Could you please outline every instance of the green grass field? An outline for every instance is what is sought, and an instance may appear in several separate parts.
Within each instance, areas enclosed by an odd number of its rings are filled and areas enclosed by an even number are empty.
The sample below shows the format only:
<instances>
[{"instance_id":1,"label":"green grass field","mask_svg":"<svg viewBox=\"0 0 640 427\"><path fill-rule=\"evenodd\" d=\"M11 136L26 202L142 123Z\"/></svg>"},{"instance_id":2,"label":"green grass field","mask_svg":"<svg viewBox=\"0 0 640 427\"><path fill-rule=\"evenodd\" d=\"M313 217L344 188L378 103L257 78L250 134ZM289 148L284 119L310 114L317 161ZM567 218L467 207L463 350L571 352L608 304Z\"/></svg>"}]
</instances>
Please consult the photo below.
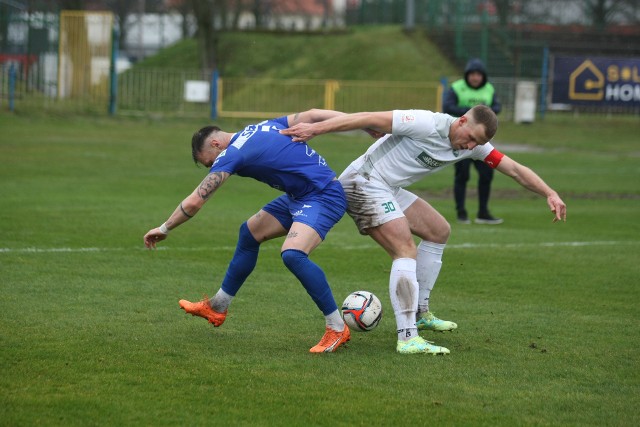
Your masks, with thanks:
<instances>
[{"instance_id":1,"label":"green grass field","mask_svg":"<svg viewBox=\"0 0 640 427\"><path fill-rule=\"evenodd\" d=\"M640 320L640 263L640 175L637 119L555 116L528 126L503 124L495 145L540 173L567 201L568 223L553 224L544 200L521 189L506 177L495 177L492 210L506 222L497 227L455 224L450 193L453 171L423 181L413 188L451 219L453 229L440 279L432 295L432 309L440 316L460 324L456 333L424 335L451 350L449 357L403 356L395 354L395 325L387 291L390 259L344 217L311 258L325 268L338 303L353 290L366 289L378 294L386 310L381 326L369 333L354 333L349 346L331 355L308 354L323 332L323 318L301 286L280 262L278 241L264 244L256 270L232 304L226 324L216 329L178 309L179 298L196 299L216 291L231 257L239 225L278 193L261 184L236 176L223 186L198 216L172 233L156 252L143 249L142 237L149 228L160 225L207 172L192 165L189 138L203 121L20 116L0 113L0 346L0 425L444 425L448 426L587 425L634 426L640 424ZM339 172L372 142L359 134L318 137L312 144ZM229 130L240 128L240 122L225 122Z\"/></svg>"}]
</instances>

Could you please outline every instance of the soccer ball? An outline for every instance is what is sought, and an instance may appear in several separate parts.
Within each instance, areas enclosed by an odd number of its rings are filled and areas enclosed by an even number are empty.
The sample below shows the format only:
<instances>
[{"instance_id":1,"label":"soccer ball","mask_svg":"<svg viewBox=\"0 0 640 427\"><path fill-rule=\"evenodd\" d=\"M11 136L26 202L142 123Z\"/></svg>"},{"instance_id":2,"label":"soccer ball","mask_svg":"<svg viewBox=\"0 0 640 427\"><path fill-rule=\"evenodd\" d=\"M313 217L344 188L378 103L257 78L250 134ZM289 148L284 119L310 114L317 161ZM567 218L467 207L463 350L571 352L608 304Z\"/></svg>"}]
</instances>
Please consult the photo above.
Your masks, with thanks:
<instances>
[{"instance_id":1,"label":"soccer ball","mask_svg":"<svg viewBox=\"0 0 640 427\"><path fill-rule=\"evenodd\" d=\"M367 291L357 291L350 294L344 301L342 305L342 316L345 322L352 330L365 332L374 329L379 323L382 317L383 311L381 303L379 299L374 294Z\"/></svg>"}]
</instances>

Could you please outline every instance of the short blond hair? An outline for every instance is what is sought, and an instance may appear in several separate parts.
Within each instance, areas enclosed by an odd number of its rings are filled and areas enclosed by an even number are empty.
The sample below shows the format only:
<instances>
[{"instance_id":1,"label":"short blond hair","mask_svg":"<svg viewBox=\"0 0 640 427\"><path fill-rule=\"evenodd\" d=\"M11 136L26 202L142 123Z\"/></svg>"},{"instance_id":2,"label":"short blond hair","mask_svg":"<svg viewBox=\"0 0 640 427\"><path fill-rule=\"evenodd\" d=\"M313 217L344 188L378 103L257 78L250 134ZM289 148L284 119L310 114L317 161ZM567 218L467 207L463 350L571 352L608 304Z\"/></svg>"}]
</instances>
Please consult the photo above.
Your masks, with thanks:
<instances>
[{"instance_id":1,"label":"short blond hair","mask_svg":"<svg viewBox=\"0 0 640 427\"><path fill-rule=\"evenodd\" d=\"M489 107L485 105L477 105L470 109L468 113L475 123L484 126L486 139L491 140L495 135L497 131L498 125L498 120L496 115L493 110Z\"/></svg>"}]
</instances>

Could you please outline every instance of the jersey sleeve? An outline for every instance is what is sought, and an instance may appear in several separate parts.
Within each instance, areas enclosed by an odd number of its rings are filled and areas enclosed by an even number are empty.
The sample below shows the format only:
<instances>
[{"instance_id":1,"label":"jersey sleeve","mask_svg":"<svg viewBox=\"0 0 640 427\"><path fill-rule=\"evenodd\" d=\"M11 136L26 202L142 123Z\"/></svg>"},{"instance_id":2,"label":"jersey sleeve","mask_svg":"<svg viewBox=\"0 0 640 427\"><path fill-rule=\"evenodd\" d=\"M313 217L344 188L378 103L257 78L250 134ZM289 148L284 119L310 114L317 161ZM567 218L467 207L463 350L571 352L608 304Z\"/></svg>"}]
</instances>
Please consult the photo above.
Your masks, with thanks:
<instances>
[{"instance_id":1,"label":"jersey sleeve","mask_svg":"<svg viewBox=\"0 0 640 427\"><path fill-rule=\"evenodd\" d=\"M485 163L492 168L496 168L499 164L504 156L505 155L498 150L490 143L485 144L480 146L475 147L472 151L473 155L471 157L477 160L481 160Z\"/></svg>"},{"instance_id":2,"label":"jersey sleeve","mask_svg":"<svg viewBox=\"0 0 640 427\"><path fill-rule=\"evenodd\" d=\"M434 113L424 110L393 110L392 135L403 135L419 141L423 141L427 135L431 134L435 129Z\"/></svg>"}]
</instances>

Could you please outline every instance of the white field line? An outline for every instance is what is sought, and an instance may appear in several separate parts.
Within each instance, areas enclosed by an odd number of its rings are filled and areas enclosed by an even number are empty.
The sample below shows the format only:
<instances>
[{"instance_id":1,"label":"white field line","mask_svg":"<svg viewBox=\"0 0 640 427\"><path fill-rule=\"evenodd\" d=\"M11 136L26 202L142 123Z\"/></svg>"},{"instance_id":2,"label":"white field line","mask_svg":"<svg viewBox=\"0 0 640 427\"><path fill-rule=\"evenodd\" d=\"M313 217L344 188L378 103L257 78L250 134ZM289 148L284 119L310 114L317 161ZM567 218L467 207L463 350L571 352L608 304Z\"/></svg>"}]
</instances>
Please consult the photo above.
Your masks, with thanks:
<instances>
[{"instance_id":1,"label":"white field line","mask_svg":"<svg viewBox=\"0 0 640 427\"><path fill-rule=\"evenodd\" d=\"M507 248L511 249L515 248L542 247L578 247L601 246L615 246L638 245L640 241L575 241L573 242L553 242L531 243L470 243L448 244L445 249L465 249L488 248ZM0 248L0 254L28 254L51 253L85 253L118 252L147 250L143 247L118 248L98 247L74 248L69 247L53 248L43 248L29 247L27 248ZM166 251L187 251L234 250L235 246L180 247L163 246L157 248L157 250ZM327 248L336 248L350 250L379 248L374 242L358 245L344 245L332 242L321 246Z\"/></svg>"}]
</instances>

